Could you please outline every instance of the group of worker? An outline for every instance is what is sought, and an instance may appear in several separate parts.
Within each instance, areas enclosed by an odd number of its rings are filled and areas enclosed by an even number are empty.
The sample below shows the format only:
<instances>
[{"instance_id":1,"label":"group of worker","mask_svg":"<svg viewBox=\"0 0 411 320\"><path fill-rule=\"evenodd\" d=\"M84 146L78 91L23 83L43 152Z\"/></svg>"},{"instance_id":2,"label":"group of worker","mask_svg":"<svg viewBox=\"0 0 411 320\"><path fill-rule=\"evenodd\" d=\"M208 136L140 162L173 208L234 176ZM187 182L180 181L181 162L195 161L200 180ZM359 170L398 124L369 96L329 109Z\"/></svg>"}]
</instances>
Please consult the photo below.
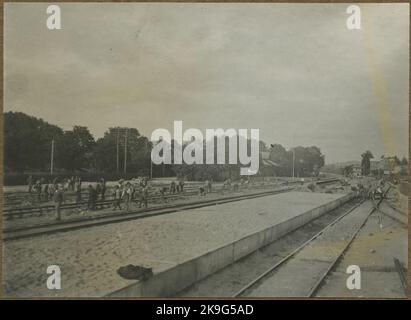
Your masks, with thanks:
<instances>
[{"instance_id":1,"label":"group of worker","mask_svg":"<svg viewBox=\"0 0 411 320\"><path fill-rule=\"evenodd\" d=\"M148 203L149 186L147 179L143 178L134 183L126 182L122 179L115 185L113 193L113 211L118 209L122 210L121 203L124 200L127 212L130 210L130 205L133 201L139 203L139 209L143 206L147 209Z\"/></svg>"},{"instance_id":2,"label":"group of worker","mask_svg":"<svg viewBox=\"0 0 411 320\"><path fill-rule=\"evenodd\" d=\"M87 209L90 210L95 210L96 208L96 203L99 199L99 197L101 201L105 201L106 188L106 184L105 180L102 178L97 182L95 187L91 184L88 185L88 196ZM76 203L81 203L81 188L77 189L76 187Z\"/></svg>"},{"instance_id":3,"label":"group of worker","mask_svg":"<svg viewBox=\"0 0 411 320\"><path fill-rule=\"evenodd\" d=\"M140 208L143 204L145 208L147 205L148 189L147 180L142 182L138 191L130 182L124 183L124 180L120 180L114 188L113 195L113 209L122 209L121 204L122 200L124 200L126 205L126 209L130 210L130 203L137 198L137 194L138 192L140 203ZM96 205L98 200L105 201L105 197L107 188L105 180L101 178L94 187L91 183L88 186L88 193L87 210L96 210ZM52 199L55 206L56 221L61 219L61 207L64 200L65 192L67 189L63 183L57 183L55 189ZM81 183L75 183L74 190L76 193L76 203L81 203Z\"/></svg>"},{"instance_id":4,"label":"group of worker","mask_svg":"<svg viewBox=\"0 0 411 320\"><path fill-rule=\"evenodd\" d=\"M208 193L211 193L212 191L212 181L211 181L207 179L207 180L204 181L204 185L199 187L199 194L200 196L204 196Z\"/></svg>"},{"instance_id":5,"label":"group of worker","mask_svg":"<svg viewBox=\"0 0 411 320\"><path fill-rule=\"evenodd\" d=\"M75 203L80 204L82 201L82 181L80 177L76 176L64 179L60 181L57 177L48 181L42 178L33 183L33 177L29 175L28 184L29 193L34 193L38 195L38 200L53 201L55 205L56 220L61 220L61 208L64 201L66 191L72 191L75 195ZM129 212L132 201L139 204L139 208L143 207L147 209L149 190L148 178L143 177L127 181L120 179L114 187L112 193L112 210L123 210L122 204L125 203L125 209ZM94 184L89 184L87 188L87 210L96 210L98 201L106 201L107 188L105 179L101 178ZM171 181L169 185L159 187L159 193L163 202L167 202L166 195L167 193L171 195L184 193L184 179L177 179ZM223 184L223 190L230 190L237 191L240 186L249 185L250 179L242 179L233 183L228 177ZM206 179L203 184L199 187L199 195L204 196L212 191L213 179Z\"/></svg>"},{"instance_id":6,"label":"group of worker","mask_svg":"<svg viewBox=\"0 0 411 320\"><path fill-rule=\"evenodd\" d=\"M64 179L60 183L58 177L48 180L44 178L37 179L35 183L31 174L27 180L28 186L28 190L29 194L33 194L37 195L37 201L48 201L52 199L55 193L58 189L59 184L63 190L69 190L74 191L81 190L81 184L82 182L80 177L74 176L70 178Z\"/></svg>"},{"instance_id":7,"label":"group of worker","mask_svg":"<svg viewBox=\"0 0 411 320\"><path fill-rule=\"evenodd\" d=\"M380 180L377 184L377 185L373 187L370 183L364 184L360 182L355 185L357 186L352 186L352 191L356 192L357 196L361 197L364 200L370 199L374 197L377 193L377 195L382 195L383 193L383 189L385 184L384 180Z\"/></svg>"},{"instance_id":8,"label":"group of worker","mask_svg":"<svg viewBox=\"0 0 411 320\"><path fill-rule=\"evenodd\" d=\"M179 179L177 182L174 180L173 179L170 183L169 192L170 194L181 193L184 191L184 184L185 184L183 179Z\"/></svg>"},{"instance_id":9,"label":"group of worker","mask_svg":"<svg viewBox=\"0 0 411 320\"><path fill-rule=\"evenodd\" d=\"M240 187L242 188L246 188L248 189L251 183L250 177L245 178L247 179L241 178L237 181L233 181L229 178L226 179L223 183L222 191L223 190L229 190L238 191Z\"/></svg>"}]
</instances>

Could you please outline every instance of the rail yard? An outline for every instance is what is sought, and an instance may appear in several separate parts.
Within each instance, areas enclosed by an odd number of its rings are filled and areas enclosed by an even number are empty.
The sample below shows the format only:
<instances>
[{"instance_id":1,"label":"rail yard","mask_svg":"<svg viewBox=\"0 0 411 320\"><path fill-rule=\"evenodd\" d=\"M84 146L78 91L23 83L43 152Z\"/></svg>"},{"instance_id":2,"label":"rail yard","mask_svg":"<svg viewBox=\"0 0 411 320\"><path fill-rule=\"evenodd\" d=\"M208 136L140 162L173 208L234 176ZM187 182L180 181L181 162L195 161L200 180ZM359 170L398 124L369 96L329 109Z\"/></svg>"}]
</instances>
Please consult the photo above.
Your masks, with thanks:
<instances>
[{"instance_id":1,"label":"rail yard","mask_svg":"<svg viewBox=\"0 0 411 320\"><path fill-rule=\"evenodd\" d=\"M53 296L198 296L261 297L372 296L376 294L391 297L404 297L406 292L407 248L407 230L406 197L400 194L396 185L385 182L381 199L364 195L355 187L361 182L374 191L379 182L371 177L357 180L333 176L324 178L256 180L249 184L234 186L217 183L207 192L202 191L202 182L187 183L185 190L178 193L158 192L170 185L168 181L151 181L147 207L140 208L138 199L132 202L128 210L114 211L110 194L103 200L97 201L95 210L87 210L85 202L77 203L69 192L62 207L61 220L55 221L54 207L45 201L26 201L27 193L21 190L5 190L5 202L3 214L4 264L6 294L17 296L50 296L50 292L44 284L47 278L47 265L60 265L62 274L62 290L53 292ZM363 272L362 288L353 292L346 288L346 267L357 264ZM133 278L125 278L118 270L130 265L142 270L141 274ZM108 189L115 188L113 182Z\"/></svg>"}]
</instances>

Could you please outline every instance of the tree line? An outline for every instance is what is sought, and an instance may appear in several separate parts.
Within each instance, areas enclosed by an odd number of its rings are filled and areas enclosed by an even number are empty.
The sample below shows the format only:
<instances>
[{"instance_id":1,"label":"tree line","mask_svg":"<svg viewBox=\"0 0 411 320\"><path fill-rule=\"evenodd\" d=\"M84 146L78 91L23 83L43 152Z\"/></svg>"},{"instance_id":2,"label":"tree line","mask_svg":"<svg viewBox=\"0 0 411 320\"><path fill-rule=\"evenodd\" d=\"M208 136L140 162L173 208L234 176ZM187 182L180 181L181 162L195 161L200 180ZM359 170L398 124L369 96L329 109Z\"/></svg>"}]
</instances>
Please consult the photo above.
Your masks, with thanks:
<instances>
[{"instance_id":1,"label":"tree line","mask_svg":"<svg viewBox=\"0 0 411 320\"><path fill-rule=\"evenodd\" d=\"M5 112L4 117L4 168L6 173L41 172L50 173L52 141L54 141L53 164L55 173L95 172L102 173L122 173L126 171L138 176L149 176L151 171L154 177L165 176L183 176L194 180L209 178L217 180L224 178L238 175L239 165L225 164L205 165L175 165L151 165L151 156L152 142L135 128L113 127L108 129L101 138L95 139L86 126L75 126L70 130L64 130L57 126L21 112ZM299 146L288 151L280 144L272 144L268 147L265 142L260 141L260 151L268 155L269 165L273 167L269 174L281 176L306 176L317 175L320 169L324 164L324 156L319 148L315 146L305 147ZM261 157L260 169L268 164Z\"/></svg>"},{"instance_id":2,"label":"tree line","mask_svg":"<svg viewBox=\"0 0 411 320\"><path fill-rule=\"evenodd\" d=\"M140 135L139 131L134 128L108 128L103 137L96 140L86 126L75 126L70 130L64 130L57 126L48 123L41 119L19 112L6 112L4 116L4 166L6 172L16 172L33 171L46 172L50 171L51 163L52 143L54 144L53 163L56 173L60 171L73 172L77 171L120 172L124 171L125 158L127 158L127 171L139 173L147 173L150 163L151 142L145 137ZM124 150L127 143L127 151Z\"/></svg>"}]
</instances>

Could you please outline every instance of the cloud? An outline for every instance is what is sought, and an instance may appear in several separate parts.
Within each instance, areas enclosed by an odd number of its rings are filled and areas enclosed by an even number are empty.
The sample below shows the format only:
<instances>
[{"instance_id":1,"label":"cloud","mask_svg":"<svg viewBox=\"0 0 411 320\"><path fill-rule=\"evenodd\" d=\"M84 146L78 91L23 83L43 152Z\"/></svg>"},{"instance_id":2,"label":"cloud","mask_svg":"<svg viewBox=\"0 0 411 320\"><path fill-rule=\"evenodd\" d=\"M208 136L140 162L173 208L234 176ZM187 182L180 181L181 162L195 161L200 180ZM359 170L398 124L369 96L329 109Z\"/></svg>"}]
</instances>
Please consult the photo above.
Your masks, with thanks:
<instances>
[{"instance_id":1,"label":"cloud","mask_svg":"<svg viewBox=\"0 0 411 320\"><path fill-rule=\"evenodd\" d=\"M184 120L184 127L213 128L259 128L261 137L268 143L279 142L289 147L298 144L321 146L327 161L357 159L363 150L373 147L376 154L385 153L374 106L375 102L364 44L363 31L350 31L345 28L346 4L153 4L142 3L102 4L61 4L63 30L49 31L45 26L46 4L5 3L5 110L20 110L67 128L75 124L87 125L96 136L101 136L109 126L133 126L148 137L155 128L171 128L174 120ZM400 141L398 154L408 155L408 94L409 12L407 4L363 4L361 8L366 13L379 68L385 80L395 131L394 136Z\"/></svg>"}]
</instances>

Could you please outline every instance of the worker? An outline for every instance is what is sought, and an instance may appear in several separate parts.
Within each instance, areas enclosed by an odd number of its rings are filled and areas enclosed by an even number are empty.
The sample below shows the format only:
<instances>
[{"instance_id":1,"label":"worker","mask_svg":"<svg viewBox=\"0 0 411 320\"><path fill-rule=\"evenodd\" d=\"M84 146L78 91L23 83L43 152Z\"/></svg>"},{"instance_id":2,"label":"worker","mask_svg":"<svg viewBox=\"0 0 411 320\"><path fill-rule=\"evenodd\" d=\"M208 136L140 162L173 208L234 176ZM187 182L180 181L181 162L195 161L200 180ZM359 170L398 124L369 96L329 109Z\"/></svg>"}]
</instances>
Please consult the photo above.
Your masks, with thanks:
<instances>
[{"instance_id":1,"label":"worker","mask_svg":"<svg viewBox=\"0 0 411 320\"><path fill-rule=\"evenodd\" d=\"M136 196L136 191L138 188L137 184L130 182L131 196L131 200L134 200Z\"/></svg>"},{"instance_id":2,"label":"worker","mask_svg":"<svg viewBox=\"0 0 411 320\"><path fill-rule=\"evenodd\" d=\"M55 188L51 180L48 187L48 197L49 199L53 199L54 193L56 189Z\"/></svg>"},{"instance_id":3,"label":"worker","mask_svg":"<svg viewBox=\"0 0 411 320\"><path fill-rule=\"evenodd\" d=\"M49 199L49 193L48 189L49 185L47 181L46 180L43 188L43 196L45 201L48 201Z\"/></svg>"},{"instance_id":4,"label":"worker","mask_svg":"<svg viewBox=\"0 0 411 320\"><path fill-rule=\"evenodd\" d=\"M249 189L250 184L251 180L250 182L250 177L247 177L246 184L246 188Z\"/></svg>"},{"instance_id":5,"label":"worker","mask_svg":"<svg viewBox=\"0 0 411 320\"><path fill-rule=\"evenodd\" d=\"M182 193L183 193L184 189L184 181L185 180L181 179L179 181L179 192Z\"/></svg>"},{"instance_id":6,"label":"worker","mask_svg":"<svg viewBox=\"0 0 411 320\"><path fill-rule=\"evenodd\" d=\"M102 178L100 179L101 189L101 200L104 201L105 201L106 186L106 182L105 182L104 178Z\"/></svg>"},{"instance_id":7,"label":"worker","mask_svg":"<svg viewBox=\"0 0 411 320\"><path fill-rule=\"evenodd\" d=\"M241 176L240 181L240 186L243 187L244 185L244 180Z\"/></svg>"},{"instance_id":8,"label":"worker","mask_svg":"<svg viewBox=\"0 0 411 320\"><path fill-rule=\"evenodd\" d=\"M146 209L148 205L148 186L146 185L145 187L141 188L140 193L140 201L139 208L141 208L143 204Z\"/></svg>"},{"instance_id":9,"label":"worker","mask_svg":"<svg viewBox=\"0 0 411 320\"><path fill-rule=\"evenodd\" d=\"M207 178L204 182L204 187L205 193L208 193L208 187L209 181Z\"/></svg>"},{"instance_id":10,"label":"worker","mask_svg":"<svg viewBox=\"0 0 411 320\"><path fill-rule=\"evenodd\" d=\"M81 203L81 181L77 180L76 179L75 188L76 202L77 204Z\"/></svg>"},{"instance_id":11,"label":"worker","mask_svg":"<svg viewBox=\"0 0 411 320\"><path fill-rule=\"evenodd\" d=\"M176 183L173 179L170 184L170 194L175 194L176 192Z\"/></svg>"},{"instance_id":12,"label":"worker","mask_svg":"<svg viewBox=\"0 0 411 320\"><path fill-rule=\"evenodd\" d=\"M33 179L32 175L29 175L28 180L27 178L28 187L28 191L31 195L33 184Z\"/></svg>"},{"instance_id":13,"label":"worker","mask_svg":"<svg viewBox=\"0 0 411 320\"><path fill-rule=\"evenodd\" d=\"M74 191L74 176L70 177L68 179L68 190L73 191Z\"/></svg>"},{"instance_id":14,"label":"worker","mask_svg":"<svg viewBox=\"0 0 411 320\"><path fill-rule=\"evenodd\" d=\"M113 204L113 208L115 211L118 207L121 211L122 210L121 205L121 199L122 193L119 185L116 185L115 188L113 195L114 200Z\"/></svg>"},{"instance_id":15,"label":"worker","mask_svg":"<svg viewBox=\"0 0 411 320\"><path fill-rule=\"evenodd\" d=\"M98 199L99 195L100 196L102 188L101 183L102 182L97 182L96 189L95 188L96 193L95 191L96 195L96 199Z\"/></svg>"},{"instance_id":16,"label":"worker","mask_svg":"<svg viewBox=\"0 0 411 320\"><path fill-rule=\"evenodd\" d=\"M77 185L78 183L81 189L81 186L82 182L81 177L78 176L76 180L77 181Z\"/></svg>"},{"instance_id":17,"label":"worker","mask_svg":"<svg viewBox=\"0 0 411 320\"><path fill-rule=\"evenodd\" d=\"M41 180L37 180L35 185L34 188L35 191L37 195L37 200L39 201L41 200L41 196L42 188Z\"/></svg>"},{"instance_id":18,"label":"worker","mask_svg":"<svg viewBox=\"0 0 411 320\"><path fill-rule=\"evenodd\" d=\"M212 185L211 180L206 180L206 186L205 184L206 190L207 193L211 193L212 191Z\"/></svg>"},{"instance_id":19,"label":"worker","mask_svg":"<svg viewBox=\"0 0 411 320\"><path fill-rule=\"evenodd\" d=\"M55 177L53 180L54 189L57 190L58 188L58 177Z\"/></svg>"},{"instance_id":20,"label":"worker","mask_svg":"<svg viewBox=\"0 0 411 320\"><path fill-rule=\"evenodd\" d=\"M133 192L131 183L129 182L128 181L125 187L124 193L124 197L126 204L126 210L129 211L130 209L130 204L132 200L132 196Z\"/></svg>"},{"instance_id":21,"label":"worker","mask_svg":"<svg viewBox=\"0 0 411 320\"><path fill-rule=\"evenodd\" d=\"M160 197L163 203L167 203L168 202L166 197L165 194L167 190L167 187L160 187L159 191L160 195Z\"/></svg>"},{"instance_id":22,"label":"worker","mask_svg":"<svg viewBox=\"0 0 411 320\"><path fill-rule=\"evenodd\" d=\"M235 183L234 181L233 187L233 191L236 192L239 190L239 185L237 181Z\"/></svg>"},{"instance_id":23,"label":"worker","mask_svg":"<svg viewBox=\"0 0 411 320\"><path fill-rule=\"evenodd\" d=\"M64 197L64 192L63 187L62 185L58 185L57 190L55 190L53 197L53 198L55 205L55 219L58 221L62 220L61 219L61 207Z\"/></svg>"},{"instance_id":24,"label":"worker","mask_svg":"<svg viewBox=\"0 0 411 320\"><path fill-rule=\"evenodd\" d=\"M363 200L364 198L364 186L360 183L357 184L358 190L358 196L360 196Z\"/></svg>"},{"instance_id":25,"label":"worker","mask_svg":"<svg viewBox=\"0 0 411 320\"><path fill-rule=\"evenodd\" d=\"M96 200L97 196L96 189L90 184L88 187L88 202L87 209L94 210L95 210Z\"/></svg>"},{"instance_id":26,"label":"worker","mask_svg":"<svg viewBox=\"0 0 411 320\"><path fill-rule=\"evenodd\" d=\"M223 190L230 190L231 188L231 178L230 180L229 178L225 180L223 184Z\"/></svg>"}]
</instances>

